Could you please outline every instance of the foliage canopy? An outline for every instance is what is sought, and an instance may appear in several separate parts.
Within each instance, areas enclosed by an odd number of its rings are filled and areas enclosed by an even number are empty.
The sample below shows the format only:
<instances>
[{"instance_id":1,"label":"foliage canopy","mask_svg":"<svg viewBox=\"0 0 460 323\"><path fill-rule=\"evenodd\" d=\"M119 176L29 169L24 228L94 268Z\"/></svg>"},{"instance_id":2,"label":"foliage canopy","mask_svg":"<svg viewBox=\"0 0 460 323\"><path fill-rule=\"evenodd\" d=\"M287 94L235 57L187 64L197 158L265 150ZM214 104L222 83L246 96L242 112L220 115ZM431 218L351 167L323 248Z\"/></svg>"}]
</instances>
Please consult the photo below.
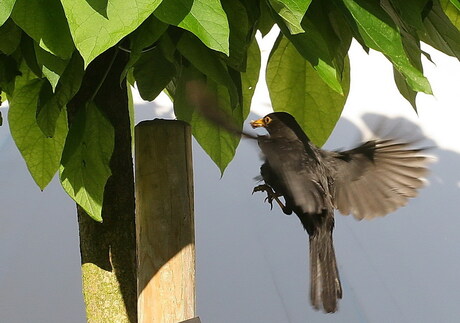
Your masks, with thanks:
<instances>
[{"instance_id":1,"label":"foliage canopy","mask_svg":"<svg viewBox=\"0 0 460 323\"><path fill-rule=\"evenodd\" d=\"M222 172L233 158L239 139L207 121L187 99L187 83L194 80L201 80L218 99L220 107L240 128L248 115L260 68L260 52L254 35L259 31L264 35L276 24L281 31L270 56L266 72L266 78L274 110L289 111L295 115L315 143L321 145L326 141L340 115L348 94L350 67L347 55L352 39L356 39L365 51L371 49L381 52L393 65L395 82L402 95L416 108L415 99L417 92L431 93L429 81L424 77L421 56L431 57L419 48L422 41L450 56L460 59L460 0L219 0L92 0L3 0L0 4L0 86L2 97L10 102L9 119L12 135L37 185L43 190L58 170L64 190L93 218L100 221L104 187L110 174L109 163L114 141L113 127L90 97L73 120L67 118L66 106L79 90L87 66L109 48L115 47L114 55L129 55L123 74L132 86L136 84L143 99L152 100L165 89L173 100L175 113L178 118L191 123L194 136Z\"/></svg>"}]
</instances>

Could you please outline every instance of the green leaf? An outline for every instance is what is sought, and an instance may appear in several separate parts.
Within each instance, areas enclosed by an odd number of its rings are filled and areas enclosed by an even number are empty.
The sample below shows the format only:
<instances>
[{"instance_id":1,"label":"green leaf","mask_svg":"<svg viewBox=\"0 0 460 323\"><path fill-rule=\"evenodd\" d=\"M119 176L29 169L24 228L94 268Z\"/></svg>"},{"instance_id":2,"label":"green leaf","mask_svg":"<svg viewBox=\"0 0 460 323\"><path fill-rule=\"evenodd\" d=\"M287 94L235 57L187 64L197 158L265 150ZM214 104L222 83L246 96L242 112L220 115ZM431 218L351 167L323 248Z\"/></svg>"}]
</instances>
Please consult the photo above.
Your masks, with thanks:
<instances>
[{"instance_id":1,"label":"green leaf","mask_svg":"<svg viewBox=\"0 0 460 323\"><path fill-rule=\"evenodd\" d=\"M222 175L228 165L234 157L240 138L224 129L210 123L202 114L194 112L192 118L191 123L194 137L219 168ZM242 125L244 121L244 117L240 107L232 109L227 89L223 86L216 83L209 79L207 83L209 89L218 97L218 107L226 113L242 130Z\"/></svg>"},{"instance_id":2,"label":"green leaf","mask_svg":"<svg viewBox=\"0 0 460 323\"><path fill-rule=\"evenodd\" d=\"M393 68L394 77L395 83L398 89L401 94L412 106L415 111L417 111L416 100L417 92L411 89L408 85L404 77L397 69Z\"/></svg>"},{"instance_id":3,"label":"green leaf","mask_svg":"<svg viewBox=\"0 0 460 323\"><path fill-rule=\"evenodd\" d=\"M49 81L52 87L53 93L55 90L60 77L64 71L69 61L70 60L64 60L40 48L37 43L34 43L35 47L35 52L38 64L43 74Z\"/></svg>"},{"instance_id":4,"label":"green leaf","mask_svg":"<svg viewBox=\"0 0 460 323\"><path fill-rule=\"evenodd\" d=\"M20 47L21 54L23 59L27 65L30 71L32 71L36 76L40 78L43 76L42 73L41 69L37 61L37 59L35 51L35 44L34 40L27 35L23 33L21 38Z\"/></svg>"},{"instance_id":5,"label":"green leaf","mask_svg":"<svg viewBox=\"0 0 460 323\"><path fill-rule=\"evenodd\" d=\"M5 55L0 53L0 89L9 95L12 95L14 90L16 76L20 75L21 73L18 68L15 60L10 56Z\"/></svg>"},{"instance_id":6,"label":"green leaf","mask_svg":"<svg viewBox=\"0 0 460 323\"><path fill-rule=\"evenodd\" d=\"M219 168L222 174L234 156L235 152L241 138L211 122L192 104L188 98L191 94L186 86L197 82L206 87L206 100L213 101L210 108L218 110L216 112L219 116L224 116L230 124L241 130L244 122L249 113L251 102L259 76L260 68L260 51L254 38L253 38L248 49L246 68L246 73L235 73L240 78L242 98L242 105L236 107L232 106L228 91L226 87L216 82L211 78L204 75L193 66L184 67L176 89L170 86L168 88L170 93L174 91L174 107L176 115L179 119L189 122L192 126L192 131L195 138L201 146ZM198 87L195 90L202 88Z\"/></svg>"},{"instance_id":7,"label":"green leaf","mask_svg":"<svg viewBox=\"0 0 460 323\"><path fill-rule=\"evenodd\" d=\"M381 1L381 5L393 19L396 24L401 24L404 30L411 28L419 29L423 29L423 23L422 18L423 12L429 0L407 0L403 1L399 0L385 0ZM396 13L398 17L395 20L393 14ZM393 11L394 13L390 12Z\"/></svg>"},{"instance_id":8,"label":"green leaf","mask_svg":"<svg viewBox=\"0 0 460 323\"><path fill-rule=\"evenodd\" d=\"M23 59L19 66L19 73L20 77L16 77L14 81L15 81L14 87L16 88L20 88L26 85L32 80L37 79L43 80L37 76L36 75L30 68L28 64ZM10 95L12 96L14 93Z\"/></svg>"},{"instance_id":9,"label":"green leaf","mask_svg":"<svg viewBox=\"0 0 460 323\"><path fill-rule=\"evenodd\" d=\"M349 88L349 65L347 59L343 74L342 87L344 90L344 95L339 94L331 89L319 76L308 61L304 59L296 49L295 46L284 37L279 37L272 52L267 66L266 79L273 107L275 111L284 111L289 112L294 115L309 137L316 145L321 146L325 143L335 126L340 116L348 94Z\"/></svg>"},{"instance_id":10,"label":"green leaf","mask_svg":"<svg viewBox=\"0 0 460 323\"><path fill-rule=\"evenodd\" d=\"M265 37L270 31L273 27L275 22L274 21L271 15L270 10L271 10L268 6L266 0L260 0L260 14L257 25L258 30L260 31L263 37Z\"/></svg>"},{"instance_id":11,"label":"green leaf","mask_svg":"<svg viewBox=\"0 0 460 323\"><path fill-rule=\"evenodd\" d=\"M460 11L460 1L458 0L450 0L451 3L453 3L451 4L455 6L456 9Z\"/></svg>"},{"instance_id":12,"label":"green leaf","mask_svg":"<svg viewBox=\"0 0 460 323\"><path fill-rule=\"evenodd\" d=\"M150 50L153 48L147 48L159 40L159 39L167 29L168 25L158 20L154 15L150 15L135 31L130 34L130 55L129 60L122 74L121 73L120 83L125 78L128 71L135 64L142 54L145 49Z\"/></svg>"},{"instance_id":13,"label":"green leaf","mask_svg":"<svg viewBox=\"0 0 460 323\"><path fill-rule=\"evenodd\" d=\"M295 35L291 35L284 23L277 15L274 15L275 20L283 33L293 44L301 55L310 62L321 78L325 82L335 91L339 93L343 93L340 81L340 67L335 65L334 59L337 54L340 41L335 34L331 25L327 22L328 18L321 10L321 3L317 2L313 2L311 7L308 11L302 22L305 33Z\"/></svg>"},{"instance_id":14,"label":"green leaf","mask_svg":"<svg viewBox=\"0 0 460 323\"><path fill-rule=\"evenodd\" d=\"M154 13L157 18L166 23L180 27L193 33L207 46L212 49L219 51L225 54L229 55L229 26L226 15L219 0L163 0L160 6L156 9Z\"/></svg>"},{"instance_id":15,"label":"green leaf","mask_svg":"<svg viewBox=\"0 0 460 323\"><path fill-rule=\"evenodd\" d=\"M177 62L178 58L176 55L177 51L177 43L184 32L181 30L175 28L171 28L166 32L165 32L158 43L158 45L161 49L164 55L169 61L174 63ZM204 47L203 43L200 45Z\"/></svg>"},{"instance_id":16,"label":"green leaf","mask_svg":"<svg viewBox=\"0 0 460 323\"><path fill-rule=\"evenodd\" d=\"M239 105L239 96L238 91L231 77L230 76L226 66L215 52L210 50L205 46L196 38L191 33L184 33L177 44L177 48L181 54L197 68L197 69L215 82L226 87L229 93L232 107Z\"/></svg>"},{"instance_id":17,"label":"green leaf","mask_svg":"<svg viewBox=\"0 0 460 323\"><path fill-rule=\"evenodd\" d=\"M423 71L423 67L421 57L422 52L420 47L420 43L418 39L414 37L410 36L403 36L403 45L406 52L411 63L417 68L421 71ZM412 89L407 82L404 76L395 68L393 68L394 77L395 83L399 91L404 98L412 105L413 109L417 112L416 101L417 92Z\"/></svg>"},{"instance_id":18,"label":"green leaf","mask_svg":"<svg viewBox=\"0 0 460 323\"><path fill-rule=\"evenodd\" d=\"M305 17L305 26L312 25L317 29L322 36L324 40L319 44L324 47L322 55L327 63L334 67L336 77L333 81L339 84L336 90L332 85L335 84L330 82L327 78L322 78L327 84L331 83L331 88L340 94L343 94L341 87L342 74L348 57L347 57L353 36L352 32L343 16L331 2L316 2L312 3ZM321 70L316 69L320 75L321 75Z\"/></svg>"},{"instance_id":19,"label":"green leaf","mask_svg":"<svg viewBox=\"0 0 460 323\"><path fill-rule=\"evenodd\" d=\"M160 38L167 29L168 25L158 20L154 15L150 15L130 36L131 44L131 53L141 53L146 47L150 46L160 39Z\"/></svg>"},{"instance_id":20,"label":"green leaf","mask_svg":"<svg viewBox=\"0 0 460 323\"><path fill-rule=\"evenodd\" d=\"M8 55L12 54L16 50L19 45L21 38L21 31L14 22L9 18L0 28L0 51Z\"/></svg>"},{"instance_id":21,"label":"green leaf","mask_svg":"<svg viewBox=\"0 0 460 323\"><path fill-rule=\"evenodd\" d=\"M276 11L278 15L282 17L288 27L291 34L296 34L301 33L305 31L301 25L302 20L312 0L269 0L271 7Z\"/></svg>"},{"instance_id":22,"label":"green leaf","mask_svg":"<svg viewBox=\"0 0 460 323\"><path fill-rule=\"evenodd\" d=\"M85 108L81 108L69 130L62 157L60 171L60 177L61 183L64 189L73 200L77 203L96 221L102 222L102 218L101 214L103 201L103 196L106 183L111 174L109 165L114 147L114 131L113 127L95 104L91 102Z\"/></svg>"},{"instance_id":23,"label":"green leaf","mask_svg":"<svg viewBox=\"0 0 460 323\"><path fill-rule=\"evenodd\" d=\"M126 79L129 84L134 87L135 85L135 80L133 74L133 70L132 69L128 70L128 71L126 75Z\"/></svg>"},{"instance_id":24,"label":"green leaf","mask_svg":"<svg viewBox=\"0 0 460 323\"><path fill-rule=\"evenodd\" d=\"M27 165L28 169L37 185L43 190L51 180L58 169L67 133L67 117L65 109L61 112L56 123L56 128L54 137L48 137L43 134L36 121L36 112L40 90L45 80L33 79L20 86L16 86L13 98L10 102L10 108L8 118L12 136Z\"/></svg>"},{"instance_id":25,"label":"green leaf","mask_svg":"<svg viewBox=\"0 0 460 323\"><path fill-rule=\"evenodd\" d=\"M83 60L77 51L75 51L60 78L56 88L55 93L46 100L41 102L37 111L37 122L44 134L51 137L54 136L55 126L56 128L56 122L62 110L78 91L80 87L84 73L83 64Z\"/></svg>"},{"instance_id":26,"label":"green leaf","mask_svg":"<svg viewBox=\"0 0 460 323\"><path fill-rule=\"evenodd\" d=\"M221 111L231 123L241 128L244 120L243 113L241 107L233 108L230 103L230 99L226 87L223 86L206 77L199 71L192 66L188 66L183 68L181 75L174 93L174 110L176 115L179 119L190 123L192 127L192 133L199 144L215 163L219 168L222 174L229 163L233 158L240 139L240 138L211 122L205 117L199 111L189 100L191 93L187 91L187 85L197 82L206 86L207 96L213 96L208 100L217 101L213 107Z\"/></svg>"},{"instance_id":27,"label":"green leaf","mask_svg":"<svg viewBox=\"0 0 460 323\"><path fill-rule=\"evenodd\" d=\"M0 26L2 26L9 17L12 11L15 4L16 0L4 0L0 1Z\"/></svg>"},{"instance_id":28,"label":"green leaf","mask_svg":"<svg viewBox=\"0 0 460 323\"><path fill-rule=\"evenodd\" d=\"M249 45L250 35L249 19L244 5L238 0L223 0L222 4L228 18L230 28L229 45L229 56L227 60L227 64L236 70L241 71L245 70L246 57L247 49Z\"/></svg>"},{"instance_id":29,"label":"green leaf","mask_svg":"<svg viewBox=\"0 0 460 323\"><path fill-rule=\"evenodd\" d=\"M241 81L243 101L243 106L242 117L244 121L249 114L252 98L254 94L257 83L258 83L261 64L261 55L259 47L257 42L254 37L249 46L247 56L246 72L241 73Z\"/></svg>"},{"instance_id":30,"label":"green leaf","mask_svg":"<svg viewBox=\"0 0 460 323\"><path fill-rule=\"evenodd\" d=\"M141 96L144 100L151 101L155 99L168 84L176 73L175 66L165 58L160 48L158 47L143 54L134 66L133 74L136 81L139 92Z\"/></svg>"},{"instance_id":31,"label":"green leaf","mask_svg":"<svg viewBox=\"0 0 460 323\"><path fill-rule=\"evenodd\" d=\"M455 27L459 30L460 30L460 0L440 0L440 4L444 12L449 19Z\"/></svg>"},{"instance_id":32,"label":"green leaf","mask_svg":"<svg viewBox=\"0 0 460 323\"><path fill-rule=\"evenodd\" d=\"M422 72L412 65L404 50L400 33L394 23L385 11L379 6L377 2L372 2L365 0L343 0L345 5L357 23L359 32L367 46L383 53L388 57L395 67L405 78L410 87L416 91L431 94L432 92L428 80L424 77Z\"/></svg>"},{"instance_id":33,"label":"green leaf","mask_svg":"<svg viewBox=\"0 0 460 323\"><path fill-rule=\"evenodd\" d=\"M446 54L460 59L460 32L449 20L438 3L434 1L432 9L428 12L424 21L425 31L420 33L420 37L422 41L445 53Z\"/></svg>"},{"instance_id":34,"label":"green leaf","mask_svg":"<svg viewBox=\"0 0 460 323\"><path fill-rule=\"evenodd\" d=\"M85 67L96 57L103 52L117 43L124 37L137 28L156 8L160 4L161 0L140 0L135 2L122 0L95 0L91 1L83 0L61 0L65 12L67 17L71 33L76 46L84 59Z\"/></svg>"},{"instance_id":35,"label":"green leaf","mask_svg":"<svg viewBox=\"0 0 460 323\"><path fill-rule=\"evenodd\" d=\"M12 17L16 24L38 43L40 47L64 59L69 59L73 51L74 47L65 15L61 3L57 0L17 0L13 10Z\"/></svg>"},{"instance_id":36,"label":"green leaf","mask_svg":"<svg viewBox=\"0 0 460 323\"><path fill-rule=\"evenodd\" d=\"M424 29L423 24L422 17L426 4L427 0L420 1L414 0L404 1L404 2L393 0L384 0L379 3L392 19L400 31L403 47L410 61L410 63L420 71L423 72L423 67L421 59L422 53L428 55L420 49L420 41L417 33L417 29ZM394 79L397 87L402 95L412 106L417 113L416 100L417 92L410 87L405 78L397 69L393 67ZM430 59L429 54L426 58Z\"/></svg>"}]
</instances>

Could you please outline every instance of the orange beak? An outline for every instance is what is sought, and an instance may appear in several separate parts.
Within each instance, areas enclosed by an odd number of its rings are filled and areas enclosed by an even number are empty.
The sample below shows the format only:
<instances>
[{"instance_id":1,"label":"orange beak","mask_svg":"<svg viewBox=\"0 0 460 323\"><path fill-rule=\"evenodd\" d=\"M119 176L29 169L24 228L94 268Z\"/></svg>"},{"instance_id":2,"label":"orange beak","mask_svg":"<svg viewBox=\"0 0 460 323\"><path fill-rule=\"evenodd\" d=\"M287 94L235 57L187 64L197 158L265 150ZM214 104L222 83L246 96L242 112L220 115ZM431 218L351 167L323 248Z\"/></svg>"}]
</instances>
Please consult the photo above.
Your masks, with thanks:
<instances>
[{"instance_id":1,"label":"orange beak","mask_svg":"<svg viewBox=\"0 0 460 323\"><path fill-rule=\"evenodd\" d=\"M254 128L261 127L265 127L266 125L264 119L265 118L263 118L253 121L250 122L250 123L253 129Z\"/></svg>"}]
</instances>

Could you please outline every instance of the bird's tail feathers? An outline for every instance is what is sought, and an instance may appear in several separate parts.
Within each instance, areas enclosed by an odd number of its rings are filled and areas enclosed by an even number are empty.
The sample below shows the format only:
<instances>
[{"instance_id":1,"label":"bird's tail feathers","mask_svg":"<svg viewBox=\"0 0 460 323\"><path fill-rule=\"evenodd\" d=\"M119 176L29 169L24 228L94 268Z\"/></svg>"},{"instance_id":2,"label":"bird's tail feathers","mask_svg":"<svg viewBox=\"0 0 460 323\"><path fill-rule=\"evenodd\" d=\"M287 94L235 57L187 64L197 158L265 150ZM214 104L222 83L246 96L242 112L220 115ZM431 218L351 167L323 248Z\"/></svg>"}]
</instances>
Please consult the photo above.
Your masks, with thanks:
<instances>
[{"instance_id":1,"label":"bird's tail feathers","mask_svg":"<svg viewBox=\"0 0 460 323\"><path fill-rule=\"evenodd\" d=\"M338 299L342 299L342 290L337 267L332 237L332 230L328 230L325 224L318 228L310 237L310 269L311 277L310 281L311 287L310 293L312 306L316 309L322 309L328 313L336 312L338 307Z\"/></svg>"}]
</instances>

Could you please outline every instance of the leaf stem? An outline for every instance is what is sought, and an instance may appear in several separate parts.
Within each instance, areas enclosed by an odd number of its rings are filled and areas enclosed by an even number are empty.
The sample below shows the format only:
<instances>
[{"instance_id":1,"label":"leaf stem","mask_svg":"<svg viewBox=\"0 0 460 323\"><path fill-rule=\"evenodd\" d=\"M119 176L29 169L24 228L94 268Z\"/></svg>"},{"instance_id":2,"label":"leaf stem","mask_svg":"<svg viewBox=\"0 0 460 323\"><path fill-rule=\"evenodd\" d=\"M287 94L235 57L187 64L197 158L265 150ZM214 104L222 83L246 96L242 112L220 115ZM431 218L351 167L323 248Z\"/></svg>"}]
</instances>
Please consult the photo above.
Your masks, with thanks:
<instances>
[{"instance_id":1,"label":"leaf stem","mask_svg":"<svg viewBox=\"0 0 460 323\"><path fill-rule=\"evenodd\" d=\"M114 53L108 66L101 80L97 86L89 101L87 102L92 102L99 91L107 76L110 70L111 69L116 58L119 50L116 48Z\"/></svg>"}]
</instances>

